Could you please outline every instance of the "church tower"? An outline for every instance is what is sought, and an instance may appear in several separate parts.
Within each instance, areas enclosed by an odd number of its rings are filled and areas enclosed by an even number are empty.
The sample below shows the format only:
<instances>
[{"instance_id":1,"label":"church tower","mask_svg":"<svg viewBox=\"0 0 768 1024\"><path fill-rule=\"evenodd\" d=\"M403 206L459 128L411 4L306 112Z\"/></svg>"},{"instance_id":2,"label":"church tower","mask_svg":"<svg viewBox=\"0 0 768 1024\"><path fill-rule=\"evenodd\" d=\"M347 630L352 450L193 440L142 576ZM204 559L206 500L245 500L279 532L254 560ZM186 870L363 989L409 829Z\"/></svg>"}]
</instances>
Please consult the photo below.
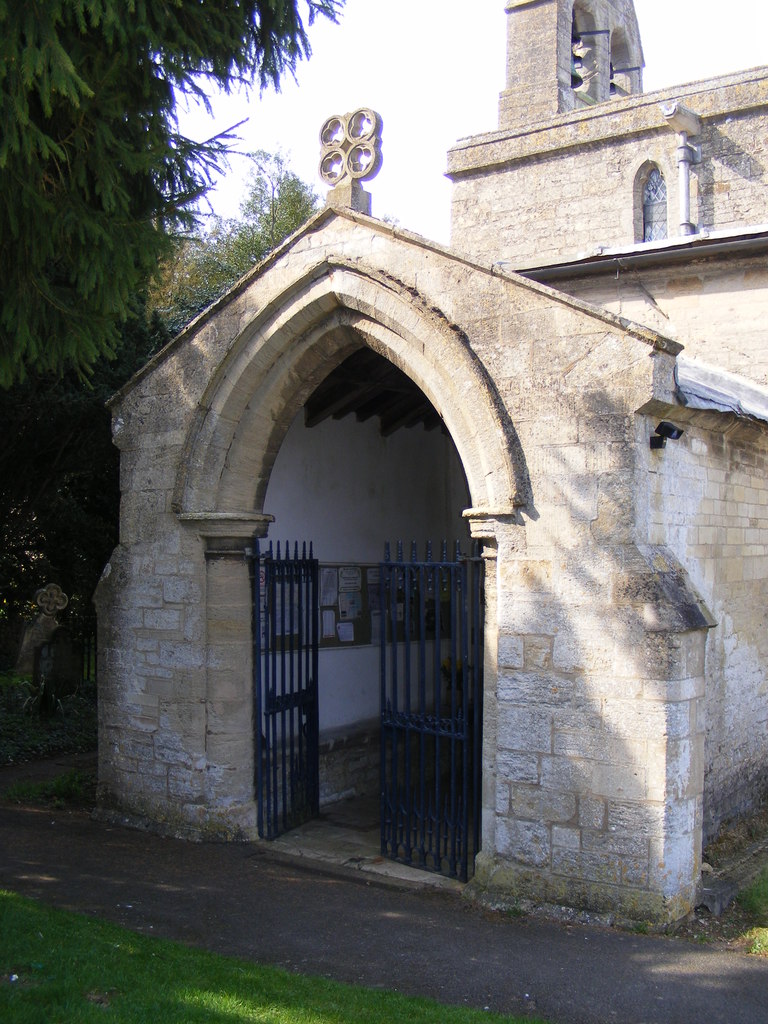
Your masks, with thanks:
<instances>
[{"instance_id":1,"label":"church tower","mask_svg":"<svg viewBox=\"0 0 768 1024\"><path fill-rule=\"evenodd\" d=\"M503 130L542 121L557 115L620 97L642 93L643 56L637 19L632 0L507 0L507 64L506 87L500 98L499 128Z\"/></svg>"},{"instance_id":2,"label":"church tower","mask_svg":"<svg viewBox=\"0 0 768 1024\"><path fill-rule=\"evenodd\" d=\"M633 0L506 0L507 30L506 88L501 92L498 129L462 139L448 153L448 176L453 183L451 245L479 259L524 271L586 258L593 254L671 243L674 239L765 224L768 220L768 170L755 141L765 139L766 95L765 68L643 93L643 53Z\"/></svg>"}]
</instances>

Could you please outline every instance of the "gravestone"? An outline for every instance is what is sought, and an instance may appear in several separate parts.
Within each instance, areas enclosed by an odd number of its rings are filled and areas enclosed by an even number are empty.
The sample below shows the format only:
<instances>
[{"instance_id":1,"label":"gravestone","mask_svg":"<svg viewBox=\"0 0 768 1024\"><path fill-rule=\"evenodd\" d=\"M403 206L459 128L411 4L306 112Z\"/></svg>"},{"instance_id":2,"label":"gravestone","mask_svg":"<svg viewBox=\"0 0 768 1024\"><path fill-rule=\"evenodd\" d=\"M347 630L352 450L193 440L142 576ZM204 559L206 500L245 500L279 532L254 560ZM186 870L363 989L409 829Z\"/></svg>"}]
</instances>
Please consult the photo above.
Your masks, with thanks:
<instances>
[{"instance_id":1,"label":"gravestone","mask_svg":"<svg viewBox=\"0 0 768 1024\"><path fill-rule=\"evenodd\" d=\"M34 648L33 684L38 688L44 683L46 688L58 698L74 693L80 684L82 673L82 654L79 646L73 642L67 630L58 626L50 639Z\"/></svg>"}]
</instances>

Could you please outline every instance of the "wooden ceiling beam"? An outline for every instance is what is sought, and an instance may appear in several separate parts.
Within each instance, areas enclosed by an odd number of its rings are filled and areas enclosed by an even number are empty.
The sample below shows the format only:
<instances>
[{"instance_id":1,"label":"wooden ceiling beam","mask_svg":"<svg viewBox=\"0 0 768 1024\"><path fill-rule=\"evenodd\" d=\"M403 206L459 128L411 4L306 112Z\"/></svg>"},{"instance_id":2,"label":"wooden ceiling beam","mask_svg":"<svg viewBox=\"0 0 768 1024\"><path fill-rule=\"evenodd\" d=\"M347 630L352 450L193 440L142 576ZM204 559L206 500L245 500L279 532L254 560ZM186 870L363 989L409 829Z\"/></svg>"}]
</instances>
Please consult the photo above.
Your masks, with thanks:
<instances>
[{"instance_id":1,"label":"wooden ceiling beam","mask_svg":"<svg viewBox=\"0 0 768 1024\"><path fill-rule=\"evenodd\" d=\"M414 382L395 366L368 348L360 348L346 359L318 386L305 404L305 425L312 428L330 417L339 419L354 413L359 422L363 422L374 416L379 417L382 436L389 436L402 427L411 427L421 422L428 431L436 428L442 421L428 400Z\"/></svg>"}]
</instances>

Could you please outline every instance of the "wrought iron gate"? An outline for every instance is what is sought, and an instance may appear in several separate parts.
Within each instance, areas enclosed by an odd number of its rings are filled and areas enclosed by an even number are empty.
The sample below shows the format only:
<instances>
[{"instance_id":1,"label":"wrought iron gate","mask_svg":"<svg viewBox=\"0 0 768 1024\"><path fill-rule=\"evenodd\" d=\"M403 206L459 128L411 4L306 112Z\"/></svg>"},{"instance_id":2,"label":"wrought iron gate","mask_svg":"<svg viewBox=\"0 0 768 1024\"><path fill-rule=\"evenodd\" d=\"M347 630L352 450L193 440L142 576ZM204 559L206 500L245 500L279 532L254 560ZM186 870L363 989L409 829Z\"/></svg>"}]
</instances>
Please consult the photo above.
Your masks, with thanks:
<instances>
[{"instance_id":1,"label":"wrought iron gate","mask_svg":"<svg viewBox=\"0 0 768 1024\"><path fill-rule=\"evenodd\" d=\"M478 552L471 557L460 554L458 543L452 561L443 543L440 561L432 561L431 546L427 545L425 561L417 561L416 545L412 546L410 562L404 561L401 543L393 563L388 544L380 567L381 637L381 851L384 856L467 880L470 861L480 848L480 813L483 634L483 567Z\"/></svg>"},{"instance_id":2,"label":"wrought iron gate","mask_svg":"<svg viewBox=\"0 0 768 1024\"><path fill-rule=\"evenodd\" d=\"M300 556L297 543L292 554L287 543L282 558L279 542L275 553L271 544L262 554L258 540L254 542L253 659L255 770L255 790L258 809L258 832L262 838L273 839L319 813L318 751L318 561L314 559L311 544L307 555L305 543Z\"/></svg>"}]
</instances>

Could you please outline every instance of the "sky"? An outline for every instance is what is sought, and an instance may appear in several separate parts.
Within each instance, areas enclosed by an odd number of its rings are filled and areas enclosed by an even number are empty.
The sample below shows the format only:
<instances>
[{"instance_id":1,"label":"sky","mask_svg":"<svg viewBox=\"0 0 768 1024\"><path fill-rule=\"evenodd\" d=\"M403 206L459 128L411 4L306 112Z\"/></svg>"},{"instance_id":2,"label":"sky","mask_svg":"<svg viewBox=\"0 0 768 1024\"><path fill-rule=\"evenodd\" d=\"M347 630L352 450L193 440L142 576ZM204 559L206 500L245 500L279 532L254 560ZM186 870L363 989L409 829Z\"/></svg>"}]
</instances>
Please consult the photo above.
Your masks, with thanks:
<instances>
[{"instance_id":1,"label":"sky","mask_svg":"<svg viewBox=\"0 0 768 1024\"><path fill-rule=\"evenodd\" d=\"M297 174L324 196L326 189L318 177L320 126L329 116L371 106L383 119L383 167L376 178L364 185L373 197L373 216L394 218L400 225L441 243L450 241L450 183L445 177L447 151L459 138L497 129L499 92L505 87L506 18L503 0L369 0L348 0L338 25L319 18L309 31L313 57L299 65L296 81L285 79L280 90L211 97L213 118L196 108L180 112L181 131L202 141L246 118L238 133L237 149L280 151ZM768 63L768 1L760 0L635 0L645 56L644 90L648 92ZM221 216L235 216L244 195L248 164L234 155L226 174L209 197L210 208Z\"/></svg>"}]
</instances>

